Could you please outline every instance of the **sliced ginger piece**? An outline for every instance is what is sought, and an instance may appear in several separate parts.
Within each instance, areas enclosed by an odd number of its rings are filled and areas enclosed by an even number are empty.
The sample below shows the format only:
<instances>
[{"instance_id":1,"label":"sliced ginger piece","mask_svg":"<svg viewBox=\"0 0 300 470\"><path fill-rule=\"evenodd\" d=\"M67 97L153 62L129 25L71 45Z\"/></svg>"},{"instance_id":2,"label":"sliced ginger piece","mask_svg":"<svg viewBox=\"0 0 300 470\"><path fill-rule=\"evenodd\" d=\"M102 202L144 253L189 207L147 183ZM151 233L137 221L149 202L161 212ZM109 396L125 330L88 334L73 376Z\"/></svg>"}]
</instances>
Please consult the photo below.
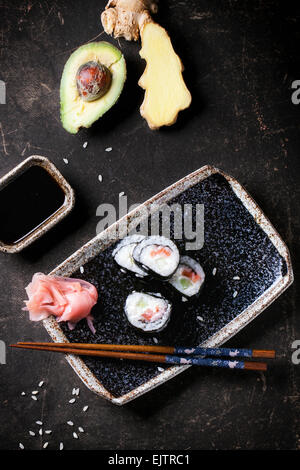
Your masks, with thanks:
<instances>
[{"instance_id":1,"label":"sliced ginger piece","mask_svg":"<svg viewBox=\"0 0 300 470\"><path fill-rule=\"evenodd\" d=\"M144 25L141 32L142 48L139 55L146 60L146 68L139 81L139 85L145 90L145 97L140 109L141 114L146 120L151 129L156 129L162 126L170 126L176 122L179 111L188 108L191 102L191 95L185 84L182 75L183 67L180 59L174 50L170 39L165 29L153 22L149 22Z\"/></svg>"}]
</instances>

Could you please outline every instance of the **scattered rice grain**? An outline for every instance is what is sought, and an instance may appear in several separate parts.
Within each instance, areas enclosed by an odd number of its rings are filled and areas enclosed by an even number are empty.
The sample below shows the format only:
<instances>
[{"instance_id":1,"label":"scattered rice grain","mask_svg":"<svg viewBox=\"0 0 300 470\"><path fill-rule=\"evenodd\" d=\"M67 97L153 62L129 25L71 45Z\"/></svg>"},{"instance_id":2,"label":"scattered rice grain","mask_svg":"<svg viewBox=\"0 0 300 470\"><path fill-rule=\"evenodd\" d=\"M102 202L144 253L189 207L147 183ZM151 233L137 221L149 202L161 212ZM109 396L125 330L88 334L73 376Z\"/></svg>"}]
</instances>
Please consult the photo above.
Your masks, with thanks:
<instances>
[{"instance_id":1,"label":"scattered rice grain","mask_svg":"<svg viewBox=\"0 0 300 470\"><path fill-rule=\"evenodd\" d=\"M45 442L43 446L44 450L45 449L48 447L49 443L50 442Z\"/></svg>"},{"instance_id":2,"label":"scattered rice grain","mask_svg":"<svg viewBox=\"0 0 300 470\"><path fill-rule=\"evenodd\" d=\"M108 152L112 151L112 147L108 147L104 150L107 152Z\"/></svg>"},{"instance_id":3,"label":"scattered rice grain","mask_svg":"<svg viewBox=\"0 0 300 470\"><path fill-rule=\"evenodd\" d=\"M233 280L240 280L240 277L239 276L235 276L234 275Z\"/></svg>"},{"instance_id":4,"label":"scattered rice grain","mask_svg":"<svg viewBox=\"0 0 300 470\"><path fill-rule=\"evenodd\" d=\"M234 299L238 294L238 291L234 291L233 296Z\"/></svg>"},{"instance_id":5,"label":"scattered rice grain","mask_svg":"<svg viewBox=\"0 0 300 470\"><path fill-rule=\"evenodd\" d=\"M78 427L79 432L84 433L84 429L82 427Z\"/></svg>"},{"instance_id":6,"label":"scattered rice grain","mask_svg":"<svg viewBox=\"0 0 300 470\"><path fill-rule=\"evenodd\" d=\"M158 343L158 339L155 337L153 337L153 340L156 345Z\"/></svg>"},{"instance_id":7,"label":"scattered rice grain","mask_svg":"<svg viewBox=\"0 0 300 470\"><path fill-rule=\"evenodd\" d=\"M88 142L87 141L83 143L83 148L86 148L88 146Z\"/></svg>"},{"instance_id":8,"label":"scattered rice grain","mask_svg":"<svg viewBox=\"0 0 300 470\"><path fill-rule=\"evenodd\" d=\"M43 435L43 431L41 427L39 430L39 435L42 436Z\"/></svg>"},{"instance_id":9,"label":"scattered rice grain","mask_svg":"<svg viewBox=\"0 0 300 470\"><path fill-rule=\"evenodd\" d=\"M102 182L103 180L103 178L101 174L99 174L98 177L99 182Z\"/></svg>"},{"instance_id":10,"label":"scattered rice grain","mask_svg":"<svg viewBox=\"0 0 300 470\"><path fill-rule=\"evenodd\" d=\"M39 392L40 391L32 391L32 395L37 395Z\"/></svg>"},{"instance_id":11,"label":"scattered rice grain","mask_svg":"<svg viewBox=\"0 0 300 470\"><path fill-rule=\"evenodd\" d=\"M36 401L39 399L34 395L32 395L31 398Z\"/></svg>"},{"instance_id":12,"label":"scattered rice grain","mask_svg":"<svg viewBox=\"0 0 300 470\"><path fill-rule=\"evenodd\" d=\"M212 272L212 275L215 276L217 271L217 268L215 267Z\"/></svg>"},{"instance_id":13,"label":"scattered rice grain","mask_svg":"<svg viewBox=\"0 0 300 470\"><path fill-rule=\"evenodd\" d=\"M84 272L84 267L82 266L80 266L80 273L83 274Z\"/></svg>"},{"instance_id":14,"label":"scattered rice grain","mask_svg":"<svg viewBox=\"0 0 300 470\"><path fill-rule=\"evenodd\" d=\"M42 387L44 383L44 381L40 381L38 385L40 387Z\"/></svg>"},{"instance_id":15,"label":"scattered rice grain","mask_svg":"<svg viewBox=\"0 0 300 470\"><path fill-rule=\"evenodd\" d=\"M43 422L41 421L36 421L36 424L40 426L44 425L43 424Z\"/></svg>"},{"instance_id":16,"label":"scattered rice grain","mask_svg":"<svg viewBox=\"0 0 300 470\"><path fill-rule=\"evenodd\" d=\"M26 394L27 393L23 392L22 391L21 396L25 396Z\"/></svg>"},{"instance_id":17,"label":"scattered rice grain","mask_svg":"<svg viewBox=\"0 0 300 470\"><path fill-rule=\"evenodd\" d=\"M64 444L61 442L59 446L59 450L63 450L64 448Z\"/></svg>"},{"instance_id":18,"label":"scattered rice grain","mask_svg":"<svg viewBox=\"0 0 300 470\"><path fill-rule=\"evenodd\" d=\"M30 430L29 433L30 436L35 436L35 433L34 432Z\"/></svg>"},{"instance_id":19,"label":"scattered rice grain","mask_svg":"<svg viewBox=\"0 0 300 470\"><path fill-rule=\"evenodd\" d=\"M73 432L73 437L74 439L78 439L78 436L76 432Z\"/></svg>"},{"instance_id":20,"label":"scattered rice grain","mask_svg":"<svg viewBox=\"0 0 300 470\"><path fill-rule=\"evenodd\" d=\"M24 450L24 445L21 443L19 443L19 448L22 450Z\"/></svg>"},{"instance_id":21,"label":"scattered rice grain","mask_svg":"<svg viewBox=\"0 0 300 470\"><path fill-rule=\"evenodd\" d=\"M72 404L77 400L74 398L73 398L69 400L69 403Z\"/></svg>"},{"instance_id":22,"label":"scattered rice grain","mask_svg":"<svg viewBox=\"0 0 300 470\"><path fill-rule=\"evenodd\" d=\"M159 372L163 372L164 370L165 369L161 367L157 367L157 368Z\"/></svg>"},{"instance_id":23,"label":"scattered rice grain","mask_svg":"<svg viewBox=\"0 0 300 470\"><path fill-rule=\"evenodd\" d=\"M88 410L89 406L87 405L83 407L83 412L86 412Z\"/></svg>"},{"instance_id":24,"label":"scattered rice grain","mask_svg":"<svg viewBox=\"0 0 300 470\"><path fill-rule=\"evenodd\" d=\"M204 321L204 318L201 316L197 316L197 319L200 321Z\"/></svg>"},{"instance_id":25,"label":"scattered rice grain","mask_svg":"<svg viewBox=\"0 0 300 470\"><path fill-rule=\"evenodd\" d=\"M45 430L45 434L49 435L50 434L52 433L52 430Z\"/></svg>"},{"instance_id":26,"label":"scattered rice grain","mask_svg":"<svg viewBox=\"0 0 300 470\"><path fill-rule=\"evenodd\" d=\"M71 421L69 421L66 423L70 426L73 426L75 424Z\"/></svg>"},{"instance_id":27,"label":"scattered rice grain","mask_svg":"<svg viewBox=\"0 0 300 470\"><path fill-rule=\"evenodd\" d=\"M63 158L64 163L66 164L70 163L69 162L67 158Z\"/></svg>"}]
</instances>

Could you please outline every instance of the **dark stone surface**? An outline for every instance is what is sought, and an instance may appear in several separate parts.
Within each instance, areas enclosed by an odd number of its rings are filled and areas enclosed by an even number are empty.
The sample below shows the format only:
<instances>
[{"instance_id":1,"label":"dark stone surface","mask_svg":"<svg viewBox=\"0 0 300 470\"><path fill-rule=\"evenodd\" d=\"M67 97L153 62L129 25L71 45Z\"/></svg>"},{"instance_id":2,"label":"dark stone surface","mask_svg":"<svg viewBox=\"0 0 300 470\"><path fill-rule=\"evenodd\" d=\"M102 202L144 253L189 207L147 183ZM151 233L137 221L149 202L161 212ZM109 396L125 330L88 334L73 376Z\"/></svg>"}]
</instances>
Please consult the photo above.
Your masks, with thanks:
<instances>
[{"instance_id":1,"label":"dark stone surface","mask_svg":"<svg viewBox=\"0 0 300 470\"><path fill-rule=\"evenodd\" d=\"M21 339L48 340L42 325L30 323L21 309L25 286L35 271L49 271L93 236L97 226L96 207L103 202L117 204L120 191L127 193L129 204L141 202L192 171L208 163L220 167L243 183L271 220L290 248L296 280L293 286L257 319L230 342L233 346L265 348L276 347L279 357L266 374L190 369L173 380L122 408L111 405L88 391L61 356L7 350L7 365L0 365L1 378L0 385L1 415L0 449L16 449L20 441L28 448L40 449L42 438L30 438L28 429L36 430L35 420L41 419L52 432L49 448L56 448L61 440L68 449L179 449L300 449L299 422L299 366L291 364L292 342L298 338L299 324L298 314L299 300L296 289L299 260L297 256L299 245L299 108L291 103L292 81L300 78L299 57L297 47L299 39L299 13L282 1L161 1L159 20L169 31L175 47L185 65L185 78L193 96L192 107L181 114L176 125L158 132L151 132L137 111L144 93L136 84L144 66L138 55L138 45L119 41L128 64L128 79L118 104L92 128L72 137L64 131L59 122L58 94L60 77L65 61L72 50L102 32L99 15L105 1L73 2L60 1L48 2L3 0L0 6L0 78L7 83L7 105L0 105L0 176L31 154L45 155L53 161L77 191L77 203L73 213L42 239L19 255L1 255L0 285L1 293L0 338L8 344ZM79 440L72 439L72 430L65 422L70 419L87 431ZM46 382L37 402L30 399L30 393L43 378ZM79 386L82 392L74 405L68 404L72 388ZM85 404L90 405L87 414L81 411ZM113 150L108 154L104 148L112 146ZM89 143L86 149L81 148L84 141ZM104 175L102 184L98 179L99 174Z\"/></svg>"}]
</instances>

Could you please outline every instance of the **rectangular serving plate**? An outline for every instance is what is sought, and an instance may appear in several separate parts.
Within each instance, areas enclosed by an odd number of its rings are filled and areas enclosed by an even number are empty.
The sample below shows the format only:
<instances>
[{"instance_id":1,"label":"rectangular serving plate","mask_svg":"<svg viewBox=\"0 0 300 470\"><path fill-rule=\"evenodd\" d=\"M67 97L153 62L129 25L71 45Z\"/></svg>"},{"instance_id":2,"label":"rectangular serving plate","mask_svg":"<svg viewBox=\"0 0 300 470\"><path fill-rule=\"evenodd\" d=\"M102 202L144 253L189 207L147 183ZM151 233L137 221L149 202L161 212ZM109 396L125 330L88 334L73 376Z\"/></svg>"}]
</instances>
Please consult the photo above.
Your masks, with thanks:
<instances>
[{"instance_id":1,"label":"rectangular serving plate","mask_svg":"<svg viewBox=\"0 0 300 470\"><path fill-rule=\"evenodd\" d=\"M157 208L167 203L188 189L214 174L220 174L226 179L234 193L267 236L286 263L287 269L285 274L281 276L260 296L237 316L205 341L200 344L205 347L212 347L219 346L231 338L255 318L277 298L293 281L293 273L288 249L275 229L249 194L235 179L218 169L211 166L204 166L159 193L132 211L91 240L63 262L50 273L54 275L70 276L82 266L122 237L122 232L128 223L138 224L142 219L139 213L146 213L141 210L147 208L149 212L153 204ZM65 355L68 362L88 388L95 393L118 405L123 405L162 384L185 370L188 366L175 366L167 369L124 395L117 397L113 396L101 383L79 356ZM64 342L68 340L53 316L43 321L44 325L54 342ZM114 239L113 235L121 231Z\"/></svg>"}]
</instances>

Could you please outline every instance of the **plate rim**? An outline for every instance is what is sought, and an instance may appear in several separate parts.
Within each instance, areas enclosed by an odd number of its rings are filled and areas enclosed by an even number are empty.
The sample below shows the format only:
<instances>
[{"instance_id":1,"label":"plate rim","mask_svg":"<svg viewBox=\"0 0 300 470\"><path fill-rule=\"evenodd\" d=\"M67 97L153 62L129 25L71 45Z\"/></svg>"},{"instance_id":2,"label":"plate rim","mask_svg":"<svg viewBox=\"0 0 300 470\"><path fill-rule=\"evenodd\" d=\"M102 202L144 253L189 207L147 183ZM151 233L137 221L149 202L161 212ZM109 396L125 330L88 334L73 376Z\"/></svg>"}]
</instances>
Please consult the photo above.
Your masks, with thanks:
<instances>
[{"instance_id":1,"label":"plate rim","mask_svg":"<svg viewBox=\"0 0 300 470\"><path fill-rule=\"evenodd\" d=\"M122 223L126 224L131 222L138 223L140 210L151 206L154 202L160 205L176 197L184 191L212 175L217 173L222 175L227 180L235 194L241 201L245 207L266 234L287 264L287 273L283 276L278 278L268 289L241 313L213 335L201 344L205 347L213 347L221 345L235 335L261 313L292 284L294 278L289 250L281 237L261 209L248 192L236 179L217 168L210 165L205 165L169 186L141 204L113 224L105 230L97 235L82 246L49 273L53 275L64 275L69 276L87 262L120 238L120 235L114 239L109 237ZM172 366L129 392L119 397L113 396L100 382L80 357L69 354L65 358L79 377L90 390L117 405L123 405L144 394L169 380L184 371L191 366ZM64 342L68 340L53 316L43 320L44 326L54 342ZM88 255L88 251L93 252Z\"/></svg>"}]
</instances>

